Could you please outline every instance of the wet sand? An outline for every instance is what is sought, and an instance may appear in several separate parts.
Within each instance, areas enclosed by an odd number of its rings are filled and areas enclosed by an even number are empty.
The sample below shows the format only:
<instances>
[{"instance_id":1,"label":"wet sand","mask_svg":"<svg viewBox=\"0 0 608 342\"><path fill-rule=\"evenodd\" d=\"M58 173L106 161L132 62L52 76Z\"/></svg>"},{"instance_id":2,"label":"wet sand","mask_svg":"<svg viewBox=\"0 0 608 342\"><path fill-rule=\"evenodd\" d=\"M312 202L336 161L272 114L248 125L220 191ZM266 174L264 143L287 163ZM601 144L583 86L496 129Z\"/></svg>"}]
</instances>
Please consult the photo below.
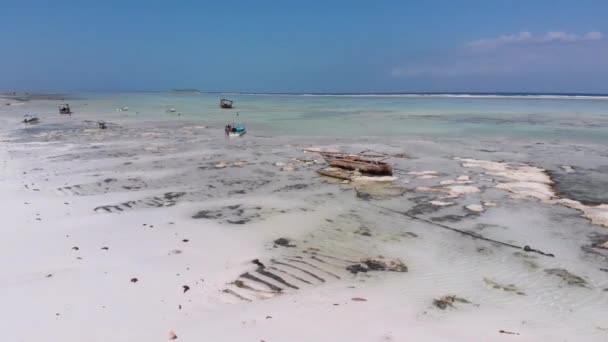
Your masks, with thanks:
<instances>
[{"instance_id":1,"label":"wet sand","mask_svg":"<svg viewBox=\"0 0 608 342\"><path fill-rule=\"evenodd\" d=\"M107 130L96 127L97 116L83 112L71 117L47 116L36 126L21 125L13 112L2 112L0 204L3 208L2 249L6 261L0 270L6 339L30 341L164 341L174 334L178 340L245 341L325 341L482 340L503 341L574 340L601 341L608 338L608 326L603 318L608 298L608 233L603 182L593 189L585 175L602 172L608 163L605 146L599 143L567 143L537 139L516 140L451 138L310 137L250 132L244 138L226 139L221 127L177 117L149 120L123 113L111 113ZM315 174L324 163L317 154L302 151L310 146L354 152L370 150L411 155L409 159L391 159L398 180L389 184L346 183Z\"/></svg>"}]
</instances>

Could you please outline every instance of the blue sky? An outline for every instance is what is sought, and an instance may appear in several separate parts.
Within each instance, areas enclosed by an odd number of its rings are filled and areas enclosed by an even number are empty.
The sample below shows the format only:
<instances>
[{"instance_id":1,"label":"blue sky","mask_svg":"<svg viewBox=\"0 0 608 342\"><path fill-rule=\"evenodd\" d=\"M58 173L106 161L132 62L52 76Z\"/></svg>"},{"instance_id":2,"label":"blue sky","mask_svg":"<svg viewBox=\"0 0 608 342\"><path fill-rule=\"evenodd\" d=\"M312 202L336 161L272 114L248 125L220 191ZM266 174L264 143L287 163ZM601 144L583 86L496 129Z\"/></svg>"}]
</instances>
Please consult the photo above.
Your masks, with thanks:
<instances>
[{"instance_id":1,"label":"blue sky","mask_svg":"<svg viewBox=\"0 0 608 342\"><path fill-rule=\"evenodd\" d=\"M295 1L16 1L0 0L0 91L161 90L176 88L195 88L205 91L306 92L422 92L426 91L479 92L507 91L608 93L608 1L565 1L555 0L517 1L323 1L319 0Z\"/></svg>"}]
</instances>

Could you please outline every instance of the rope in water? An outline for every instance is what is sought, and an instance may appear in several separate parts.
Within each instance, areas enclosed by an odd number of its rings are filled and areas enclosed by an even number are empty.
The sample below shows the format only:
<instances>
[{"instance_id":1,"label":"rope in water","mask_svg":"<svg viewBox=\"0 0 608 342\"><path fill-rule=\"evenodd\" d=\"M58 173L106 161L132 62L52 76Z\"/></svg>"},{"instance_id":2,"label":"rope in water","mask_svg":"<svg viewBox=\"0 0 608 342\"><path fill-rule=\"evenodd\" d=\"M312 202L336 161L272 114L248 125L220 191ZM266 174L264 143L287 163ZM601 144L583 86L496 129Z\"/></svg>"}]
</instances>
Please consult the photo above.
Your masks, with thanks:
<instances>
[{"instance_id":1,"label":"rope in water","mask_svg":"<svg viewBox=\"0 0 608 342\"><path fill-rule=\"evenodd\" d=\"M441 228L459 233L473 238L490 242L516 249L523 250L523 251L537 253L544 256L550 257L554 257L554 254L546 253L536 249L534 249L527 245L523 246L524 247L520 246L496 240L484 237L480 235L470 232L465 231L432 221L412 215L408 214L408 213L389 208L374 204L375 203L365 202L372 206L380 209L400 214L409 218L415 220L427 223Z\"/></svg>"}]
</instances>

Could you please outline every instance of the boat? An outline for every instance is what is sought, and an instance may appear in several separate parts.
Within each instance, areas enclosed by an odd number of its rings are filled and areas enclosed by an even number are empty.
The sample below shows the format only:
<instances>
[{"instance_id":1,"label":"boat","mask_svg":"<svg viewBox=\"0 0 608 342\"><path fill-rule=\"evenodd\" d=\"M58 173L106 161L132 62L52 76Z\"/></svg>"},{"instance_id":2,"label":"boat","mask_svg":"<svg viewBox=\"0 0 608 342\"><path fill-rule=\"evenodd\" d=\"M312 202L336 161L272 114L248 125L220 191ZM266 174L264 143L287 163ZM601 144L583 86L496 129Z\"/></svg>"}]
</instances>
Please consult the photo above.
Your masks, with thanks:
<instances>
[{"instance_id":1,"label":"boat","mask_svg":"<svg viewBox=\"0 0 608 342\"><path fill-rule=\"evenodd\" d=\"M59 110L59 113L62 114L71 115L72 113L71 109L70 108L69 104L62 104L58 106Z\"/></svg>"},{"instance_id":2,"label":"boat","mask_svg":"<svg viewBox=\"0 0 608 342\"><path fill-rule=\"evenodd\" d=\"M228 109L233 108L233 101L231 100L225 99L221 99L220 103L220 107L224 109Z\"/></svg>"},{"instance_id":3,"label":"boat","mask_svg":"<svg viewBox=\"0 0 608 342\"><path fill-rule=\"evenodd\" d=\"M239 137L245 135L247 132L246 126L239 124L234 123L236 124L231 124L226 126L225 129L225 134L230 137Z\"/></svg>"},{"instance_id":4,"label":"boat","mask_svg":"<svg viewBox=\"0 0 608 342\"><path fill-rule=\"evenodd\" d=\"M385 162L368 159L355 155L345 155L339 154L321 153L321 155L326 162L331 166L349 170L358 171L367 174L387 176L392 176L392 166Z\"/></svg>"},{"instance_id":5,"label":"boat","mask_svg":"<svg viewBox=\"0 0 608 342\"><path fill-rule=\"evenodd\" d=\"M22 122L28 124L38 123L39 122L39 118L34 116L26 115L25 116Z\"/></svg>"}]
</instances>

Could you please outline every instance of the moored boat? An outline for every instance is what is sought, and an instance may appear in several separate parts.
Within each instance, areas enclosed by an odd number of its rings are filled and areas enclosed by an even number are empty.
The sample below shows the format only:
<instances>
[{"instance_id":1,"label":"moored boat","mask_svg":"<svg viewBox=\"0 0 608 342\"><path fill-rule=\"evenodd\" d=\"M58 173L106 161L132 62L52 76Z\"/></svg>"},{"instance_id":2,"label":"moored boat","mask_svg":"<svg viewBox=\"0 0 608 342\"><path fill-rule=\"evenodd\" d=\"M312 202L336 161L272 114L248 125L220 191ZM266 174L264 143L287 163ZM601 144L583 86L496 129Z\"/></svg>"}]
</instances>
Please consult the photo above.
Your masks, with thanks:
<instances>
[{"instance_id":1,"label":"moored boat","mask_svg":"<svg viewBox=\"0 0 608 342\"><path fill-rule=\"evenodd\" d=\"M356 170L362 173L377 175L381 175L392 176L392 167L390 164L380 161L363 158L359 156L322 153L321 155L328 164L332 166L349 170Z\"/></svg>"},{"instance_id":2,"label":"moored boat","mask_svg":"<svg viewBox=\"0 0 608 342\"><path fill-rule=\"evenodd\" d=\"M224 109L228 109L233 108L233 101L231 100L225 99L221 99L220 103L220 107Z\"/></svg>"},{"instance_id":3,"label":"moored boat","mask_svg":"<svg viewBox=\"0 0 608 342\"><path fill-rule=\"evenodd\" d=\"M245 135L247 132L246 126L242 124L238 124L234 123L236 124L231 124L226 126L225 129L225 134L230 137L239 137Z\"/></svg>"},{"instance_id":4,"label":"moored boat","mask_svg":"<svg viewBox=\"0 0 608 342\"><path fill-rule=\"evenodd\" d=\"M29 115L25 115L25 116L22 122L27 124L31 124L38 123L40 121L38 117Z\"/></svg>"},{"instance_id":5,"label":"moored boat","mask_svg":"<svg viewBox=\"0 0 608 342\"><path fill-rule=\"evenodd\" d=\"M64 114L71 115L72 113L71 109L70 108L69 104L63 104L59 105L59 112L60 114Z\"/></svg>"}]
</instances>

